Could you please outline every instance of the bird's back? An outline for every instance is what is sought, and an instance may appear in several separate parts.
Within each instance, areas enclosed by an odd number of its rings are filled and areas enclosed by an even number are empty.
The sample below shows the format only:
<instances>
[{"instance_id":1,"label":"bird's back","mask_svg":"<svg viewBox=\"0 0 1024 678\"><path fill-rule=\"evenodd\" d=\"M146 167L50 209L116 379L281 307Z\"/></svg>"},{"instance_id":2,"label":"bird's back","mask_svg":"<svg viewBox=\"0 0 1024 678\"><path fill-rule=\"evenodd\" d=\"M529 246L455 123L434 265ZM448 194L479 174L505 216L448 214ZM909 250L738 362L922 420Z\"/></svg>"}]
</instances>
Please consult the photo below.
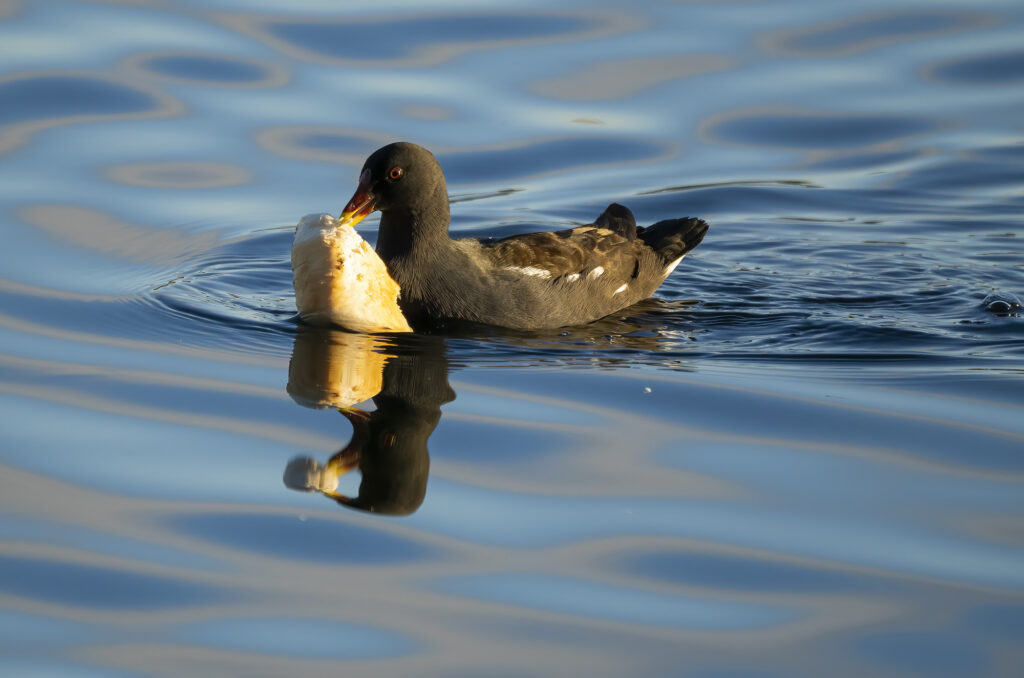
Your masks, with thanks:
<instances>
[{"instance_id":1,"label":"bird's back","mask_svg":"<svg viewBox=\"0 0 1024 678\"><path fill-rule=\"evenodd\" d=\"M560 231L522 234L499 239L463 239L448 241L451 247L428 264L408 262L408 275L401 262L389 262L389 267L403 286L402 306L409 318L469 322L525 329L541 329L588 323L631 305L651 295L672 270L680 257L701 242L708 225L697 219L666 220L646 229L638 228L630 210L614 203L593 224Z\"/></svg>"}]
</instances>

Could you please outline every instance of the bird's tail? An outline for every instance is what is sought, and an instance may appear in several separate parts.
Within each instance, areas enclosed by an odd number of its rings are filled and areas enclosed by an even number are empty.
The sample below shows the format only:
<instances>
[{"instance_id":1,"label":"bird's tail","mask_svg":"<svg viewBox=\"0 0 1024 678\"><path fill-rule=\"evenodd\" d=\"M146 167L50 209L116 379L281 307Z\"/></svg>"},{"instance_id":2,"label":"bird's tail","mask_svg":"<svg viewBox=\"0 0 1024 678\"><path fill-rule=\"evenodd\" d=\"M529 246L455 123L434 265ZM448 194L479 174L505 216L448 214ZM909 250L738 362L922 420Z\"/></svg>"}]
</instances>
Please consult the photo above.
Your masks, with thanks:
<instances>
[{"instance_id":1,"label":"bird's tail","mask_svg":"<svg viewBox=\"0 0 1024 678\"><path fill-rule=\"evenodd\" d=\"M676 262L684 255L699 245L707 233L709 226L704 220L688 217L660 221L646 228L638 229L638 236L659 255L665 264Z\"/></svg>"},{"instance_id":2,"label":"bird's tail","mask_svg":"<svg viewBox=\"0 0 1024 678\"><path fill-rule=\"evenodd\" d=\"M636 239L638 230L633 213L626 207L617 203L611 203L595 222L594 225L599 228L605 228L613 231L631 241Z\"/></svg>"}]
</instances>

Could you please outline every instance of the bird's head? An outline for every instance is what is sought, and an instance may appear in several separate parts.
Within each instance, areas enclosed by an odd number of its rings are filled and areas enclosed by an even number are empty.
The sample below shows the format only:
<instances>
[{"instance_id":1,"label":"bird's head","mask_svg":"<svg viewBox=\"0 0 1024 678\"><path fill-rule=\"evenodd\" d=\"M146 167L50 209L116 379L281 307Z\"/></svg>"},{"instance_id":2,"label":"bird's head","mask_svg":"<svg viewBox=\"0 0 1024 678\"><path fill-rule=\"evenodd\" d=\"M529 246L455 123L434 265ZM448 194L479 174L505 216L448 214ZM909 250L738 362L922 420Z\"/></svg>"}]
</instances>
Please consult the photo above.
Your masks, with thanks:
<instances>
[{"instance_id":1,"label":"bird's head","mask_svg":"<svg viewBox=\"0 0 1024 678\"><path fill-rule=\"evenodd\" d=\"M390 214L412 220L418 216L438 211L442 206L447 218L447 191L443 172L436 158L427 149L408 142L398 142L382 147L369 156L360 173L357 189L338 220L349 225L354 225L374 211L379 211L386 216Z\"/></svg>"}]
</instances>

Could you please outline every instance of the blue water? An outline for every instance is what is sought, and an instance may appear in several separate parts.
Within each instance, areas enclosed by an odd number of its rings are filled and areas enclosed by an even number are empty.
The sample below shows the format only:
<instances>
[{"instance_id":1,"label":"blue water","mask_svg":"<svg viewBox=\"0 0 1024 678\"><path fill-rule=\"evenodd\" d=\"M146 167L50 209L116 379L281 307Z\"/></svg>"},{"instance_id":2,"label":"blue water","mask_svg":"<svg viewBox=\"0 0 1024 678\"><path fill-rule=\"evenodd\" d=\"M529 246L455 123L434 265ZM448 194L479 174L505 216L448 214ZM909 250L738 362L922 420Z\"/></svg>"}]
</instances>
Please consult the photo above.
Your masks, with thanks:
<instances>
[{"instance_id":1,"label":"blue water","mask_svg":"<svg viewBox=\"0 0 1024 678\"><path fill-rule=\"evenodd\" d=\"M0 674L15 676L329 675L778 677L785 676L1019 676L1024 670L1024 84L1024 6L1014 2L563 3L341 3L220 0L154 5L59 0L0 4L0 413ZM293 226L304 213L341 211L369 152L399 138L432 148L447 173L455 235L497 236L590 223L610 201L629 205L642 225L677 216L702 216L713 229L654 297L592 325L536 334L510 331L452 336L369 337L296 325L289 256ZM336 498L309 488L330 458L353 469L336 479ZM376 219L359 226L372 242Z\"/></svg>"}]
</instances>

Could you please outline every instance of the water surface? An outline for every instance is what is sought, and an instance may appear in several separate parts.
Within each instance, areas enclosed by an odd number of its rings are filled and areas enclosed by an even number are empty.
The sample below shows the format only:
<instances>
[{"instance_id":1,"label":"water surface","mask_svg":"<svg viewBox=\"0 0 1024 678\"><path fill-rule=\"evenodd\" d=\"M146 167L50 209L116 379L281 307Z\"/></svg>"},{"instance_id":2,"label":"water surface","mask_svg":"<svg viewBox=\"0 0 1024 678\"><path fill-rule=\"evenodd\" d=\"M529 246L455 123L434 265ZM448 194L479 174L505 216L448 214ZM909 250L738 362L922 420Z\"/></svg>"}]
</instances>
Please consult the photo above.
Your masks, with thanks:
<instances>
[{"instance_id":1,"label":"water surface","mask_svg":"<svg viewBox=\"0 0 1024 678\"><path fill-rule=\"evenodd\" d=\"M727 3L545 4L382 3L349 9L310 0L283 7L258 0L220 0L163 7L101 2L10 3L0 8L0 226L0 406L4 412L0 480L0 670L14 676L338 675L497 676L1018 676L1024 663L1024 328L1022 324L1024 177L1024 10L1010 2ZM304 213L341 211L368 152L400 138L431 147L447 171L455 235L497 236L590 223L610 201L628 204L642 224L692 214L713 224L706 240L651 299L591 325L540 334L502 331L453 336L363 336L296 325L288 253L294 224ZM374 218L359 227L374 240Z\"/></svg>"}]
</instances>

